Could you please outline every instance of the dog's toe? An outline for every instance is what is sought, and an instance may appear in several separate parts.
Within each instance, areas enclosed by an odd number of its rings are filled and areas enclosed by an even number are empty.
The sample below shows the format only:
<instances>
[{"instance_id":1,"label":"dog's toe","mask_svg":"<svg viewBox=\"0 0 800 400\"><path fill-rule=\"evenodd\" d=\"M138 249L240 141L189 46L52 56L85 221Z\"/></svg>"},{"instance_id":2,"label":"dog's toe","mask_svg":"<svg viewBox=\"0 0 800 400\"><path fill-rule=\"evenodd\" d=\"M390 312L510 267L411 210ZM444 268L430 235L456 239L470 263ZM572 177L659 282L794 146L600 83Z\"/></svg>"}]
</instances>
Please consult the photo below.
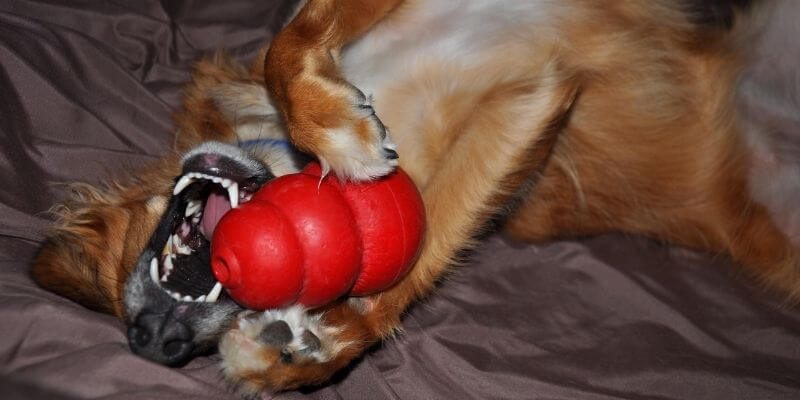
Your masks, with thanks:
<instances>
[{"instance_id":1,"label":"dog's toe","mask_svg":"<svg viewBox=\"0 0 800 400\"><path fill-rule=\"evenodd\" d=\"M311 354L318 351L322 349L322 343L320 339L314 334L310 331L306 330L303 333L301 337L301 342L302 346L300 347L299 352L305 355Z\"/></svg>"},{"instance_id":2,"label":"dog's toe","mask_svg":"<svg viewBox=\"0 0 800 400\"><path fill-rule=\"evenodd\" d=\"M279 320L267 324L258 336L258 339L264 344L268 346L274 346L283 347L289 344L293 340L293 335L290 326L285 321Z\"/></svg>"}]
</instances>

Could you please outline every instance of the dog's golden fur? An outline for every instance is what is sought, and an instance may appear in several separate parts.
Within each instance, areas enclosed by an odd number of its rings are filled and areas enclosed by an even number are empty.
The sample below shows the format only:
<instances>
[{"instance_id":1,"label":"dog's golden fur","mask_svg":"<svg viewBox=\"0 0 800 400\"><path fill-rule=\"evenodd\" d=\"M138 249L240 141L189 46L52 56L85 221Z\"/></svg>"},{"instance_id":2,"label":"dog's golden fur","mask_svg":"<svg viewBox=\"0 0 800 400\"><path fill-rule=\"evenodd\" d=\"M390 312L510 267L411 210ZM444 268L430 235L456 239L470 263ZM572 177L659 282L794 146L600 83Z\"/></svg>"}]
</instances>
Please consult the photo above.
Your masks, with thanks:
<instances>
[{"instance_id":1,"label":"dog's golden fur","mask_svg":"<svg viewBox=\"0 0 800 400\"><path fill-rule=\"evenodd\" d=\"M358 301L343 301L322 309L324 323L339 330L335 341L346 344L330 361L282 363L277 349L258 348L267 368L228 372L228 377L252 391L321 382L399 326L401 315L410 303L427 294L459 253L492 218L501 217L506 231L522 240L544 240L556 237L618 231L640 234L715 253L728 253L757 278L797 299L800 295L797 252L761 206L750 199L747 180L748 156L738 124L734 98L742 60L740 41L746 30L696 26L673 1L598 2L591 0L571 0L565 7L566 17L542 30L531 29L533 39L511 41L504 51L481 55L488 59L469 68L422 64L409 80L389 83L374 105L397 145L401 165L421 188L428 216L428 234L418 261L407 278L386 292ZM211 98L221 83L264 81L295 145L318 156L328 168L343 176L361 180L392 169L376 148L375 123L352 110L353 90L344 80L332 55L378 22L388 29L403 29L417 1L316 1L309 2L273 43L265 62L246 70L221 57L199 63L176 120L177 144L174 152L132 178L101 189L84 188L65 211L34 265L33 274L39 283L91 307L124 317L120 302L123 282L163 211L178 169L178 154L205 140L236 141L236 129ZM350 154L335 145L337 135L353 135L360 154Z\"/></svg>"}]
</instances>

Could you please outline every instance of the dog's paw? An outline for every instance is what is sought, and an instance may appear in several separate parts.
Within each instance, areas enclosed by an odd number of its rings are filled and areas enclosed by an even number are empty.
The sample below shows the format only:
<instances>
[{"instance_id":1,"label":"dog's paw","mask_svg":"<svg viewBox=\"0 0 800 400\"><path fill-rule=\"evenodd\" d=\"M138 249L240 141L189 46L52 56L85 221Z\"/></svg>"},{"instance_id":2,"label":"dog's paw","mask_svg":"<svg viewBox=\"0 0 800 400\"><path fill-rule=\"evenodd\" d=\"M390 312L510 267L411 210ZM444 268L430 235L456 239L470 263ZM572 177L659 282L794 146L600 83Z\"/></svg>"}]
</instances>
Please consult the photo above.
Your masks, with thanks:
<instances>
[{"instance_id":1,"label":"dog's paw","mask_svg":"<svg viewBox=\"0 0 800 400\"><path fill-rule=\"evenodd\" d=\"M388 174L398 166L397 146L391 141L388 130L377 115L368 97L355 87L347 83L319 76L301 78L301 82L289 87L287 96L296 106L285 111L290 135L298 147L315 155L322 165L324 173L333 172L341 179L359 181L374 179Z\"/></svg>"},{"instance_id":2,"label":"dog's paw","mask_svg":"<svg viewBox=\"0 0 800 400\"><path fill-rule=\"evenodd\" d=\"M367 180L386 175L395 169L398 165L398 159L397 146L391 141L388 130L376 114L370 100L357 89L350 88L355 93L351 96L347 96L348 102L340 119L338 126L326 128L325 139L319 149L317 156L325 171L330 170L341 178L353 180ZM354 103L348 100L355 99Z\"/></svg>"},{"instance_id":3,"label":"dog's paw","mask_svg":"<svg viewBox=\"0 0 800 400\"><path fill-rule=\"evenodd\" d=\"M256 312L248 311L241 314L232 329L224 335L219 345L219 350L222 357L222 370L225 377L243 394L252 395L267 391L289 389L301 386L321 383L352 359L355 353L346 350L357 343L341 340L342 329L326 325L321 314L311 315L298 305L285 309Z\"/></svg>"}]
</instances>

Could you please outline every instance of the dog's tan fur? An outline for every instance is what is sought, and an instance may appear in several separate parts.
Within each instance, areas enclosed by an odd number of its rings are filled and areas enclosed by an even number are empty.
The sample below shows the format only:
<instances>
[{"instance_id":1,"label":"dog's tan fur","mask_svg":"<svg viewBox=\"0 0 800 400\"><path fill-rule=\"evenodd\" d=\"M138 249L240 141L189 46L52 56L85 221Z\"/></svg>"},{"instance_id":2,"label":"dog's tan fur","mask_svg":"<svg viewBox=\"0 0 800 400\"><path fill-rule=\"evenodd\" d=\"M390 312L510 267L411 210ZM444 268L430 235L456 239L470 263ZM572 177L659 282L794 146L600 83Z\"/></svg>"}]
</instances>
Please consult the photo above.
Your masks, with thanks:
<instances>
[{"instance_id":1,"label":"dog's tan fur","mask_svg":"<svg viewBox=\"0 0 800 400\"><path fill-rule=\"evenodd\" d=\"M393 334L407 305L428 293L456 256L492 218L502 214L507 232L523 240L546 240L554 237L620 231L640 234L715 253L728 253L759 279L795 298L800 297L797 253L763 208L749 199L747 180L748 158L736 120L734 94L742 59L737 43L742 33L694 27L669 1L605 2L570 0L570 18L559 21L557 32L538 32L536 38L521 42L473 68L421 67L414 80L392 83L374 105L398 146L402 167L412 176L422 192L428 216L428 230L421 254L409 276L388 291L359 301L340 301L321 310L326 325L338 328L336 342L349 344L328 361L281 363L277 349L261 348L259 356L269 368L228 375L253 390L294 387L325 380L376 341ZM378 23L401 27L415 1L352 1L319 0L310 2L275 40L265 59L247 71L222 58L199 62L193 83L187 87L183 110L177 114L177 144L175 152L131 179L102 189L87 189L66 210L34 265L33 274L42 285L92 307L122 316L120 301L123 282L158 219L178 168L177 154L204 140L235 141L236 129L211 100L220 84L265 80L294 143L322 159L337 175L363 180L387 164L373 149L377 134L370 120L352 111L354 95L337 68L336 57L341 47ZM369 171L346 165L349 155L331 145L333 133L355 137L366 163L380 167ZM413 106L426 91L436 94L422 115ZM446 95L436 91L436 82L459 82L458 89Z\"/></svg>"}]
</instances>

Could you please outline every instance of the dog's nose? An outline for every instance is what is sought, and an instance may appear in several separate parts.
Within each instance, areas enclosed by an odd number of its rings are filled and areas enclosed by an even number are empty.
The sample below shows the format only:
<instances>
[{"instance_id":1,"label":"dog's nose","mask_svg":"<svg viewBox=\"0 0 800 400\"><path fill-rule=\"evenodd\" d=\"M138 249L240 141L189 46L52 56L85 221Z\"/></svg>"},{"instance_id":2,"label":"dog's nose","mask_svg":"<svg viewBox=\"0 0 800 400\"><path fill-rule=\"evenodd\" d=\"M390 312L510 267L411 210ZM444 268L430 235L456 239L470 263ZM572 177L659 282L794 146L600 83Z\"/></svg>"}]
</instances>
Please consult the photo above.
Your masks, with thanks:
<instances>
[{"instance_id":1,"label":"dog's nose","mask_svg":"<svg viewBox=\"0 0 800 400\"><path fill-rule=\"evenodd\" d=\"M170 366L176 366L186 363L191 359L194 346L192 342L194 334L191 329L181 322L172 317L171 313L159 314L150 314L144 313L139 315L135 322L128 328L128 340L132 351L136 354L162 364Z\"/></svg>"},{"instance_id":2,"label":"dog's nose","mask_svg":"<svg viewBox=\"0 0 800 400\"><path fill-rule=\"evenodd\" d=\"M384 151L387 158L390 159L394 160L399 159L399 155L398 154L395 150L389 149L384 148Z\"/></svg>"}]
</instances>

